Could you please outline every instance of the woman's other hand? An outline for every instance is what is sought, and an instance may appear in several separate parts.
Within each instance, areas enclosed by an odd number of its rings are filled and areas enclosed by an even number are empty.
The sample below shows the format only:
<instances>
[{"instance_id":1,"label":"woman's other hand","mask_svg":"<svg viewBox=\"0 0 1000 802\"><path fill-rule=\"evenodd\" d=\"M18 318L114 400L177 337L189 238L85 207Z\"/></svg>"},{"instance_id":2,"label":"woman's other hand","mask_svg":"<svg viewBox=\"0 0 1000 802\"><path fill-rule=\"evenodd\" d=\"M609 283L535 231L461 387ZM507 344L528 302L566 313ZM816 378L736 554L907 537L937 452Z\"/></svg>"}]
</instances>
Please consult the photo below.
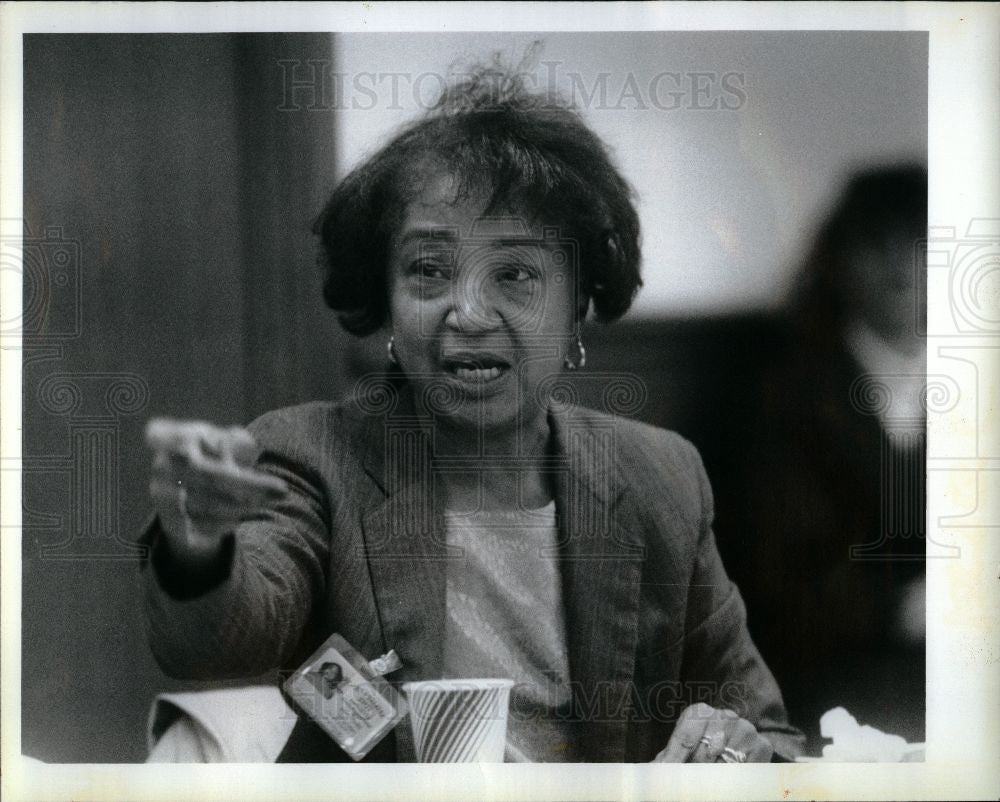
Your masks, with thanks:
<instances>
[{"instance_id":1,"label":"woman's other hand","mask_svg":"<svg viewBox=\"0 0 1000 802\"><path fill-rule=\"evenodd\" d=\"M157 418L148 422L145 433L146 441L154 453L150 490L155 509L174 553L189 558L215 555L223 536L234 529L248 509L281 497L287 491L284 481L253 468L258 454L257 444L249 432L239 427L221 428L202 422Z\"/></svg>"},{"instance_id":2,"label":"woman's other hand","mask_svg":"<svg viewBox=\"0 0 1000 802\"><path fill-rule=\"evenodd\" d=\"M773 746L758 733L753 724L727 709L716 709L702 702L688 707L682 713L667 745L656 757L653 762L688 762L703 763L726 762L769 762L773 752Z\"/></svg>"}]
</instances>

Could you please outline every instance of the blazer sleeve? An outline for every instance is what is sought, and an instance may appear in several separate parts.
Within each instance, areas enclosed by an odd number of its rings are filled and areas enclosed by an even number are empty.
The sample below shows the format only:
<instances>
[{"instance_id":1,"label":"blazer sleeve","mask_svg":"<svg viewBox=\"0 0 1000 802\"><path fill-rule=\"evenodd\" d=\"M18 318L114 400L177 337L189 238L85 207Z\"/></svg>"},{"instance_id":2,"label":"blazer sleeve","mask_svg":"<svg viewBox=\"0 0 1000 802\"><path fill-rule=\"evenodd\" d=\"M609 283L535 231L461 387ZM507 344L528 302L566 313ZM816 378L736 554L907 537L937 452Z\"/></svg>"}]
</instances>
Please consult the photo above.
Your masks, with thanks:
<instances>
[{"instance_id":1,"label":"blazer sleeve","mask_svg":"<svg viewBox=\"0 0 1000 802\"><path fill-rule=\"evenodd\" d=\"M802 753L805 737L799 730L790 725L778 685L750 636L746 623L746 609L738 589L729 579L718 552L712 527L713 513L712 491L699 455L693 446L689 446L701 489L701 520L692 576L689 587L683 658L681 669L683 682L695 684L712 695L711 706L732 710L755 725L759 732L772 743L777 760L791 760Z\"/></svg>"},{"instance_id":2,"label":"blazer sleeve","mask_svg":"<svg viewBox=\"0 0 1000 802\"><path fill-rule=\"evenodd\" d=\"M168 553L158 521L154 520L140 539L151 548L141 570L150 644L156 660L168 675L184 679L223 679L255 676L286 663L295 651L317 600L324 598L329 551L329 523L331 516L321 478L310 464L318 433L282 410L260 418L249 427L262 448L257 467L285 480L289 490L284 498L264 508L250 510L235 531L218 564L186 577Z\"/></svg>"}]
</instances>

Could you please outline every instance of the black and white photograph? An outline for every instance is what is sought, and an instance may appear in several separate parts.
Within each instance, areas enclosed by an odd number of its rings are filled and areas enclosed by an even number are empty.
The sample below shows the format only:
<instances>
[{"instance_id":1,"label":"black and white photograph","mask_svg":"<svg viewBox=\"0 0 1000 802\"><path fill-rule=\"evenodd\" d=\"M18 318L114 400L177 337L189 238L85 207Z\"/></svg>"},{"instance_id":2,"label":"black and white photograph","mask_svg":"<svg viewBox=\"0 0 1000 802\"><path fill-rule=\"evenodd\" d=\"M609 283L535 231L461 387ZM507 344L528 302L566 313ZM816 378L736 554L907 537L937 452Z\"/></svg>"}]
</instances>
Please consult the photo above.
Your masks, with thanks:
<instances>
[{"instance_id":1,"label":"black and white photograph","mask_svg":"<svg viewBox=\"0 0 1000 802\"><path fill-rule=\"evenodd\" d=\"M1000 199L995 181L999 13L981 4L862 4L836 23L837 4L591 4L483 4L482 18L467 4L287 4L166 4L93 4L2 8L4 45L3 343L4 778L10 798L445 798L646 799L699 798L996 798L997 657L996 356L1000 347ZM348 681L354 690L339 722L313 720ZM206 763L233 764L229 774L201 774Z\"/></svg>"}]
</instances>

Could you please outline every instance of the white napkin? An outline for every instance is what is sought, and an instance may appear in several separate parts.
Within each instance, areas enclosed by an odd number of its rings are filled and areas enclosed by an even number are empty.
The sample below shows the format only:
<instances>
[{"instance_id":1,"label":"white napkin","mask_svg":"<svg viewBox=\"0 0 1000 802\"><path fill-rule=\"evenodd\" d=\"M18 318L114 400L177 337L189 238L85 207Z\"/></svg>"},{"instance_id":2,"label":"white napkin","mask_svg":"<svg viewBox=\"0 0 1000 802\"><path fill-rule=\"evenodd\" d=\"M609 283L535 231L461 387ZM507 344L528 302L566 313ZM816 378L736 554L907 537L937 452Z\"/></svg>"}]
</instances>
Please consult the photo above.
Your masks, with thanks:
<instances>
[{"instance_id":1,"label":"white napkin","mask_svg":"<svg viewBox=\"0 0 1000 802\"><path fill-rule=\"evenodd\" d=\"M923 744L909 744L901 736L889 734L869 725L859 725L856 719L842 707L837 707L824 713L820 720L820 732L823 737L832 739L833 743L825 745L823 749L823 760L833 762L902 762L915 752L923 749Z\"/></svg>"}]
</instances>

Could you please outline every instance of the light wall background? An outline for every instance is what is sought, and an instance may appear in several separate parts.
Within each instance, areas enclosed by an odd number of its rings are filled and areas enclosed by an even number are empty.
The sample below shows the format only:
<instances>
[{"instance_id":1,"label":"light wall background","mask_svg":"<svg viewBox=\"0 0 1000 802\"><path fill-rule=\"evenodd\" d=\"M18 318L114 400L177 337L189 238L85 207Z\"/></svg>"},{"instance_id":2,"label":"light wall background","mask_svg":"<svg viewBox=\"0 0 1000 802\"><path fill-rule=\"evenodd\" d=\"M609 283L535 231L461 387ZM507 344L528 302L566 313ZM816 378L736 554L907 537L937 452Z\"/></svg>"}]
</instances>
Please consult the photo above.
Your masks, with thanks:
<instances>
[{"instance_id":1,"label":"light wall background","mask_svg":"<svg viewBox=\"0 0 1000 802\"><path fill-rule=\"evenodd\" d=\"M868 164L926 159L926 37L923 33L875 32L626 32L614 33L338 34L333 44L338 84L329 89L339 104L335 123L340 175L382 145L394 131L431 102L449 68L487 59L495 52L516 65L534 39L544 42L535 74L539 86L554 85L581 104L586 118L612 148L623 171L637 191L644 234L644 287L632 314L637 317L713 314L772 308L781 302L817 222L851 170ZM681 81L655 77L664 73L680 74ZM746 100L721 87L740 87Z\"/></svg>"}]
</instances>

